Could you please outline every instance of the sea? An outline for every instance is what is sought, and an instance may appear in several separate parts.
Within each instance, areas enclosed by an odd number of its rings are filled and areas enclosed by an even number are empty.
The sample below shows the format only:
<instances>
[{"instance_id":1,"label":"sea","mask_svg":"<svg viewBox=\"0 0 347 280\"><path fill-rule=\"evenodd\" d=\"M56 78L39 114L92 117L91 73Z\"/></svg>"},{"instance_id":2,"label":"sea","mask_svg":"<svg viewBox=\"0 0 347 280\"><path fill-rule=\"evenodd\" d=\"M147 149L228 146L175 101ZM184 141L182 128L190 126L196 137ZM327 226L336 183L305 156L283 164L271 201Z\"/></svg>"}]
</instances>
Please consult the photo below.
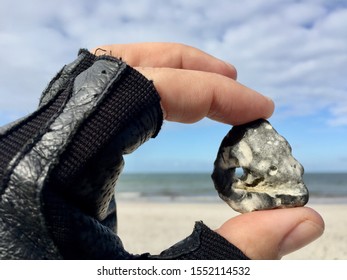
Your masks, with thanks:
<instances>
[{"instance_id":1,"label":"sea","mask_svg":"<svg viewBox=\"0 0 347 280\"><path fill-rule=\"evenodd\" d=\"M213 184L210 173L122 173L116 185L116 197L121 200L142 201L177 202L215 202L220 200ZM347 173L305 173L304 177L304 181L309 191L310 197L309 203L338 204L347 204Z\"/></svg>"}]
</instances>

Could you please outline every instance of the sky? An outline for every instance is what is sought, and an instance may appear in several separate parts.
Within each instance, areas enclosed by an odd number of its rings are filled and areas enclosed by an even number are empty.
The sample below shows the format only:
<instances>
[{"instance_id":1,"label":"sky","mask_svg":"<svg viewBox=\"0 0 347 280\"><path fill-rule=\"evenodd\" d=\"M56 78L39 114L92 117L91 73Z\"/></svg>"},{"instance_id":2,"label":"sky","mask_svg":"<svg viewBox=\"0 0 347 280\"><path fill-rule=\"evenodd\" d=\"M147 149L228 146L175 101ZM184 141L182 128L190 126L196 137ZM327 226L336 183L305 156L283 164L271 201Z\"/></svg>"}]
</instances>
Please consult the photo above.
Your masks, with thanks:
<instances>
[{"instance_id":1,"label":"sky","mask_svg":"<svg viewBox=\"0 0 347 280\"><path fill-rule=\"evenodd\" d=\"M37 0L0 0L0 126L32 112L36 108L41 93L53 76L66 64L74 60L79 48L92 48L102 44L144 42L175 42L194 46L234 65L238 72L238 81L274 99L276 109L270 121L278 132L286 138L292 146L293 154L303 165L306 172L347 172L347 0L309 0L305 1L285 0L213 0L162 0L110 0L106 1L64 0L41 1ZM182 124L165 122L158 137L149 141L132 154L125 157L125 172L211 172L220 142L231 127L225 124L220 124L207 119L194 124Z\"/></svg>"}]
</instances>

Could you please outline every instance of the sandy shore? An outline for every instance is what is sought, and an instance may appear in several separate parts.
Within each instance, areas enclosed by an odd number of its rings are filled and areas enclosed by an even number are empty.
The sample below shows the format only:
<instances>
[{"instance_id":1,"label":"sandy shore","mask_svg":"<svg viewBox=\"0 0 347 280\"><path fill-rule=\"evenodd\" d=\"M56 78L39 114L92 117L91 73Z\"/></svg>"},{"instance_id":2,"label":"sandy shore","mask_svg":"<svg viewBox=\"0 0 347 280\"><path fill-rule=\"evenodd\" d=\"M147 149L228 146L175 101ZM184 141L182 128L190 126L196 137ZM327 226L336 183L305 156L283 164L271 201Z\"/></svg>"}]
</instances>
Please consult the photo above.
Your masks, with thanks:
<instances>
[{"instance_id":1,"label":"sandy shore","mask_svg":"<svg viewBox=\"0 0 347 280\"><path fill-rule=\"evenodd\" d=\"M140 253L149 252L153 254L158 253L184 238L191 233L195 221L201 220L211 228L216 228L233 215L238 215L226 205L222 203L180 203L172 202L168 203L158 202L140 202L118 201L119 234L127 250L132 253ZM312 204L307 205L320 213L325 221L326 225L326 230L322 237L309 245L283 258L284 259L296 259L307 260L342 259L347 260L347 204Z\"/></svg>"}]
</instances>

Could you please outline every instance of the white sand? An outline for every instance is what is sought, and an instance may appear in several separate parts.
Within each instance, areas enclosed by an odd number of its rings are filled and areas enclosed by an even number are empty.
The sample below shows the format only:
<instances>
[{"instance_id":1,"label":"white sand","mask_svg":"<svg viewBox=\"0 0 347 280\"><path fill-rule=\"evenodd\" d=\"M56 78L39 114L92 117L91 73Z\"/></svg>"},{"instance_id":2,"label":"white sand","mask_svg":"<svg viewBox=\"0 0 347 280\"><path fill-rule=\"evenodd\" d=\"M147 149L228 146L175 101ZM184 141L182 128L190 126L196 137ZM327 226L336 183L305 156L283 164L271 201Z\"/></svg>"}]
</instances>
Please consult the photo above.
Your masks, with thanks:
<instances>
[{"instance_id":1,"label":"white sand","mask_svg":"<svg viewBox=\"0 0 347 280\"><path fill-rule=\"evenodd\" d=\"M119 234L127 250L132 253L140 253L149 252L153 254L158 253L186 237L192 232L195 221L201 220L212 229L216 228L237 213L233 211L224 203L180 203L172 202L168 203L158 202L138 202L120 201L118 204L118 224ZM284 257L283 259L342 259L347 260L347 204L312 204L307 206L309 206L319 212L325 221L326 227L325 233L319 239L298 251Z\"/></svg>"}]
</instances>

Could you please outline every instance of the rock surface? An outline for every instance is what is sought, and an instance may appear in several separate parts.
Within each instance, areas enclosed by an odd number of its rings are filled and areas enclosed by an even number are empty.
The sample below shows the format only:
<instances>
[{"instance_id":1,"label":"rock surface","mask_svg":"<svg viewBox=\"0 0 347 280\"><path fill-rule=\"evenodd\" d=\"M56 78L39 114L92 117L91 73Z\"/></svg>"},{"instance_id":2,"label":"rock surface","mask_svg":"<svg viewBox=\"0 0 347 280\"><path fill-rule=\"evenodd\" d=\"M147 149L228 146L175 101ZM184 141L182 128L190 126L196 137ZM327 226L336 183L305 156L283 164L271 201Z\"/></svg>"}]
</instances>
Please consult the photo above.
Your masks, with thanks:
<instances>
[{"instance_id":1,"label":"rock surface","mask_svg":"<svg viewBox=\"0 0 347 280\"><path fill-rule=\"evenodd\" d=\"M259 120L243 125L233 127L223 140L219 149L214 165L214 170L212 176L216 189L222 199L226 202L235 210L242 213L257 210L303 206L308 202L308 191L303 180L303 176L304 170L302 166L292 155L292 151L291 147L285 138L278 134L268 121L259 118ZM236 171L238 167L244 172L241 176Z\"/></svg>"}]
</instances>

